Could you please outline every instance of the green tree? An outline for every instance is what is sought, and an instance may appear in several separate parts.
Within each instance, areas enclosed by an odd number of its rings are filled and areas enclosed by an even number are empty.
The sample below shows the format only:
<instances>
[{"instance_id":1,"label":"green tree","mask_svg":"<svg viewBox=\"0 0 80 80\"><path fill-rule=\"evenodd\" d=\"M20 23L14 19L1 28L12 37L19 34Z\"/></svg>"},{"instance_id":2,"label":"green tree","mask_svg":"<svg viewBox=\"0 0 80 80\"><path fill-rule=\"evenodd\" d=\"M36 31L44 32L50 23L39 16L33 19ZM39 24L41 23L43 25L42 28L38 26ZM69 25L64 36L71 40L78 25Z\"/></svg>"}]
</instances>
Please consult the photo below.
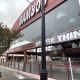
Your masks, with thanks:
<instances>
[{"instance_id":1,"label":"green tree","mask_svg":"<svg viewBox=\"0 0 80 80\"><path fill-rule=\"evenodd\" d=\"M0 54L4 52L8 49L10 48L10 44L14 41L18 39L19 37L23 37L22 36L20 32L13 32L5 25L3 25L2 21L0 24Z\"/></svg>"}]
</instances>

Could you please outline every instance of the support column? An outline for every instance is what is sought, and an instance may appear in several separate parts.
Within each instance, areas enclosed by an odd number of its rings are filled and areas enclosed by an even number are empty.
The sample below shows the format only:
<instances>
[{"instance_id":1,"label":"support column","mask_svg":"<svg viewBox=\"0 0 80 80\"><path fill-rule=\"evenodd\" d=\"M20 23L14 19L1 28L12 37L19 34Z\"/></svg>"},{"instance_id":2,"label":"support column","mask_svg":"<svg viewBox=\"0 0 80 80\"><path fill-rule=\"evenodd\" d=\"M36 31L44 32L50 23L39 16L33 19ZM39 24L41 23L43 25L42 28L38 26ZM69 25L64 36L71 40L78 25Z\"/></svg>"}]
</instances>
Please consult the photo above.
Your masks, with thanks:
<instances>
[{"instance_id":1,"label":"support column","mask_svg":"<svg viewBox=\"0 0 80 80\"><path fill-rule=\"evenodd\" d=\"M28 61L28 55L26 55L26 61Z\"/></svg>"},{"instance_id":2,"label":"support column","mask_svg":"<svg viewBox=\"0 0 80 80\"><path fill-rule=\"evenodd\" d=\"M15 59L14 61L14 70L15 68Z\"/></svg>"},{"instance_id":3,"label":"support column","mask_svg":"<svg viewBox=\"0 0 80 80\"><path fill-rule=\"evenodd\" d=\"M1 66L2 64L2 57L1 59Z\"/></svg>"},{"instance_id":4,"label":"support column","mask_svg":"<svg viewBox=\"0 0 80 80\"><path fill-rule=\"evenodd\" d=\"M37 60L37 47L36 49L36 62Z\"/></svg>"},{"instance_id":5,"label":"support column","mask_svg":"<svg viewBox=\"0 0 80 80\"><path fill-rule=\"evenodd\" d=\"M12 55L11 63L11 67L12 69L13 57L13 53Z\"/></svg>"},{"instance_id":6,"label":"support column","mask_svg":"<svg viewBox=\"0 0 80 80\"><path fill-rule=\"evenodd\" d=\"M18 71L20 68L20 61L18 59Z\"/></svg>"},{"instance_id":7,"label":"support column","mask_svg":"<svg viewBox=\"0 0 80 80\"><path fill-rule=\"evenodd\" d=\"M6 56L6 62L8 59L8 53Z\"/></svg>"},{"instance_id":8,"label":"support column","mask_svg":"<svg viewBox=\"0 0 80 80\"><path fill-rule=\"evenodd\" d=\"M24 51L24 56L23 67L23 71L27 70L26 69L26 55L27 51Z\"/></svg>"},{"instance_id":9,"label":"support column","mask_svg":"<svg viewBox=\"0 0 80 80\"><path fill-rule=\"evenodd\" d=\"M7 66L8 62L8 53L6 56L5 67Z\"/></svg>"}]
</instances>

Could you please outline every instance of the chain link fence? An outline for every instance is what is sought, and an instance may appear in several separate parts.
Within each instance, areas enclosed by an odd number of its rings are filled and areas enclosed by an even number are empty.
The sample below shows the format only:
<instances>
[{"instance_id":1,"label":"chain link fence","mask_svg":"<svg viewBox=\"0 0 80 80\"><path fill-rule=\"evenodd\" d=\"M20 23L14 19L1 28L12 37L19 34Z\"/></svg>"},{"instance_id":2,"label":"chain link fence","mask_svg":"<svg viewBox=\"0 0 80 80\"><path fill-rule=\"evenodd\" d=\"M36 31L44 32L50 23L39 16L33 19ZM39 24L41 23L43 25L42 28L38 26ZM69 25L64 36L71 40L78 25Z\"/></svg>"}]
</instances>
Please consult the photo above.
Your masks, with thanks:
<instances>
[{"instance_id":1,"label":"chain link fence","mask_svg":"<svg viewBox=\"0 0 80 80\"><path fill-rule=\"evenodd\" d=\"M71 58L67 57L55 57L52 61L48 61L47 63L47 67L48 77L59 80L65 80L63 79L68 80L80 80L80 57L69 57ZM41 62L40 61L28 60L30 61L26 61L26 67L25 72L27 72L35 74L39 74L41 69ZM2 59L0 59L0 64L3 66L14 69L23 71L23 59L22 61L20 60L21 61L17 60L8 60L6 61Z\"/></svg>"}]
</instances>

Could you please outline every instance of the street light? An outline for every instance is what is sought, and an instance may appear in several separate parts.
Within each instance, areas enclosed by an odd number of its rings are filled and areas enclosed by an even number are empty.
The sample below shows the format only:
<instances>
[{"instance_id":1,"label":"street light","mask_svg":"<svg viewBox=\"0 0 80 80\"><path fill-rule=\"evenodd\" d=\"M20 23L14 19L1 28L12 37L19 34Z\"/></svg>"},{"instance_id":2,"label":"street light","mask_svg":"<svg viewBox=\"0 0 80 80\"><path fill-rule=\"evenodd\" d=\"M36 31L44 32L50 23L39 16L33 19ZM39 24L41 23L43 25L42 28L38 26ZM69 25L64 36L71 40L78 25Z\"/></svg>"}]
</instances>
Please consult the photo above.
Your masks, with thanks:
<instances>
[{"instance_id":1,"label":"street light","mask_svg":"<svg viewBox=\"0 0 80 80\"><path fill-rule=\"evenodd\" d=\"M46 58L45 45L45 12L44 1L46 0L41 0L41 12L42 18L41 16L42 22L41 21L42 29L42 51L41 55L42 57L41 62L42 60L41 65L42 63L41 67L40 80L47 80L47 76L46 63Z\"/></svg>"},{"instance_id":2,"label":"street light","mask_svg":"<svg viewBox=\"0 0 80 80\"><path fill-rule=\"evenodd\" d=\"M42 48L41 59L41 69L40 76L40 80L47 80L47 76L46 63L46 58L45 45L45 5L44 7L45 0L40 0L41 2L41 20L42 18L41 22L42 20L41 24L42 28L42 33L41 31L42 35L41 33L42 44ZM33 5L35 5L33 3L28 0L27 1Z\"/></svg>"}]
</instances>

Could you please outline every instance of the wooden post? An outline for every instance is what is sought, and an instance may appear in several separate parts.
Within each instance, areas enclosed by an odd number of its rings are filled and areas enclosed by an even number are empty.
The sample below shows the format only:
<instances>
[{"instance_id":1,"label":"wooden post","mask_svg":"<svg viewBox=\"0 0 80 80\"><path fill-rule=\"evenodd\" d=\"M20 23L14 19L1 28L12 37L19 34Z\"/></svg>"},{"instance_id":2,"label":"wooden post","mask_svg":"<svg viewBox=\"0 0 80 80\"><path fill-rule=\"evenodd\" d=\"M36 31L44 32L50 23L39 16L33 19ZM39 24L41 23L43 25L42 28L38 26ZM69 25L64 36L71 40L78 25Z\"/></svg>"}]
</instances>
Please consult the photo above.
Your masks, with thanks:
<instances>
[{"instance_id":1,"label":"wooden post","mask_svg":"<svg viewBox=\"0 0 80 80\"><path fill-rule=\"evenodd\" d=\"M26 55L27 51L24 51L24 56L23 67L23 71L27 70L26 69Z\"/></svg>"}]
</instances>

